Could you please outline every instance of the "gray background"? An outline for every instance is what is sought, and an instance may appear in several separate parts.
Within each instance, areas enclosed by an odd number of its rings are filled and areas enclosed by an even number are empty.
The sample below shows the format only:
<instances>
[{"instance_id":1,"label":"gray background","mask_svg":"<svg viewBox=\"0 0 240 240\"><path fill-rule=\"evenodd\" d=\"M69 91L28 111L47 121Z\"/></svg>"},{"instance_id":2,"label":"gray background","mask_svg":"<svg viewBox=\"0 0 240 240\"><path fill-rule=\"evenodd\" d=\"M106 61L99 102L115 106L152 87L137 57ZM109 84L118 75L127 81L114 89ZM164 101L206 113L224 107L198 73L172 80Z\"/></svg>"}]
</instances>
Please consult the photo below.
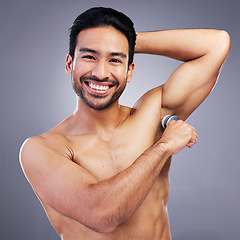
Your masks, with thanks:
<instances>
[{"instance_id":1,"label":"gray background","mask_svg":"<svg viewBox=\"0 0 240 240\"><path fill-rule=\"evenodd\" d=\"M171 172L171 188L169 204L169 211L173 240L192 240L205 239L218 240L229 239L233 240L240 239L239 176L240 165L239 156L239 98L240 84L239 78L240 28L240 4L238 0L207 0L195 1L191 0L145 1L116 0L106 1L86 1L76 0L62 1L9 0L0 2L0 54L1 58L0 63L0 117L1 121L0 128L1 137L0 154L0 187L1 191L0 204L1 209L0 220L0 233L1 239L13 240L18 239L30 240L55 239L60 239L51 226L40 204L23 175L18 160L18 154L21 144L27 137L41 134L53 127L73 112L75 105L75 97L71 86L70 77L64 72L65 58L68 48L68 29L77 15L88 8L94 6L110 6L122 11L131 17L134 22L137 31L179 28L214 28L227 30L231 36L232 48L218 83L213 92L208 98L187 121L195 126L199 134L198 144L192 150L186 149L176 156L173 162ZM136 67L133 78L122 98L121 103L130 106L147 90L164 82L175 68L179 66L179 62L161 57L140 55L135 57Z\"/></svg>"}]
</instances>

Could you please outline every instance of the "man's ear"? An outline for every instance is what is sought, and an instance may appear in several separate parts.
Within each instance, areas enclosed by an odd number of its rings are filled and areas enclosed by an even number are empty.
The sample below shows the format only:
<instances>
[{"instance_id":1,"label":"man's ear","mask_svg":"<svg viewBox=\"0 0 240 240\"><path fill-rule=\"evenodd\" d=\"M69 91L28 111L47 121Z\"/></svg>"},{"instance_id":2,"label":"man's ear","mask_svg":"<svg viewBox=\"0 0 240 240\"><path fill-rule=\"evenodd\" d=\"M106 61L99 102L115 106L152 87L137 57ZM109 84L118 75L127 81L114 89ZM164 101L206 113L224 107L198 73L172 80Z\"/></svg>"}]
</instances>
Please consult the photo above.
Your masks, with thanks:
<instances>
[{"instance_id":1,"label":"man's ear","mask_svg":"<svg viewBox=\"0 0 240 240\"><path fill-rule=\"evenodd\" d=\"M133 71L135 67L135 63L133 61L128 68L127 77L127 83L130 83L132 79L132 77Z\"/></svg>"},{"instance_id":2,"label":"man's ear","mask_svg":"<svg viewBox=\"0 0 240 240\"><path fill-rule=\"evenodd\" d=\"M70 75L72 74L73 63L72 58L68 53L66 57L66 62L65 69L66 73Z\"/></svg>"}]
</instances>

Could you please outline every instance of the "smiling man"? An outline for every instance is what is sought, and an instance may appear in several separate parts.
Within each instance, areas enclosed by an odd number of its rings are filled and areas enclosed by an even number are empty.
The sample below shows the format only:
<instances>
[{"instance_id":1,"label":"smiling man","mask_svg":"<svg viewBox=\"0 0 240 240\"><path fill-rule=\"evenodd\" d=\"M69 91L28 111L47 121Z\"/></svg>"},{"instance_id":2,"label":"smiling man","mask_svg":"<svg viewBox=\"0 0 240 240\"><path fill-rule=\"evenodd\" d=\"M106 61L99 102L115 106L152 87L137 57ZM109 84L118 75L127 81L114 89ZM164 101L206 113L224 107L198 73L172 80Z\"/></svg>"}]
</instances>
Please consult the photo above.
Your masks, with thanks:
<instances>
[{"instance_id":1,"label":"smiling man","mask_svg":"<svg viewBox=\"0 0 240 240\"><path fill-rule=\"evenodd\" d=\"M199 29L185 30L172 30L152 32L139 32L136 36L132 21L124 14L108 8L93 8L78 16L71 28L69 53L66 59L66 72L71 75L73 87L77 97L77 107L72 115L54 128L40 136L30 138L24 143L20 153L20 159L25 175L42 204L53 226L63 240L98 239L120 240L133 239L170 240L171 236L167 208L169 188L169 173L171 157L186 146L190 148L196 143L198 136L194 128L183 121L199 106L213 89L230 47L229 35L224 31ZM169 78L164 85L154 88L142 96L132 108L120 105L119 99L127 84L131 80L134 67L133 56L134 52L166 56L184 62ZM181 120L171 122L165 130L160 126L164 115L178 115Z\"/></svg>"},{"instance_id":2,"label":"smiling man","mask_svg":"<svg viewBox=\"0 0 240 240\"><path fill-rule=\"evenodd\" d=\"M68 55L67 58L67 72L72 75L74 89L76 93L87 106L96 110L105 109L116 101L120 96L126 85L128 71L132 72L134 64L131 64L128 70L128 41L124 34L123 34L112 27L106 26L104 27L92 28L81 31L77 38L77 45L75 50L74 69L72 66L72 56ZM108 41L111 45L105 43ZM96 103L96 97L98 100Z\"/></svg>"}]
</instances>

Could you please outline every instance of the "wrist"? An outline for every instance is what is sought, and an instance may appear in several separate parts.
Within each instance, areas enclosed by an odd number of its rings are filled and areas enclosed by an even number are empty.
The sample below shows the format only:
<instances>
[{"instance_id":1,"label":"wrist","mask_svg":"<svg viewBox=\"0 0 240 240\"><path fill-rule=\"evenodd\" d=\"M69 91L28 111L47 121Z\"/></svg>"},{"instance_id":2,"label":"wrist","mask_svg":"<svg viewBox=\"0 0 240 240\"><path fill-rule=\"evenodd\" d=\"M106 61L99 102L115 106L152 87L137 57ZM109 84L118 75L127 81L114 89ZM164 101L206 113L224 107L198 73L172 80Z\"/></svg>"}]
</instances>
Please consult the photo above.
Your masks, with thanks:
<instances>
[{"instance_id":1,"label":"wrist","mask_svg":"<svg viewBox=\"0 0 240 240\"><path fill-rule=\"evenodd\" d=\"M172 153L170 149L171 149L168 143L164 142L160 140L153 145L153 150L159 154L160 152L160 154L163 158L167 157L168 159L172 154Z\"/></svg>"},{"instance_id":2,"label":"wrist","mask_svg":"<svg viewBox=\"0 0 240 240\"><path fill-rule=\"evenodd\" d=\"M144 49L143 51L144 45L144 32L136 32L137 37L136 38L135 53L144 53Z\"/></svg>"}]
</instances>

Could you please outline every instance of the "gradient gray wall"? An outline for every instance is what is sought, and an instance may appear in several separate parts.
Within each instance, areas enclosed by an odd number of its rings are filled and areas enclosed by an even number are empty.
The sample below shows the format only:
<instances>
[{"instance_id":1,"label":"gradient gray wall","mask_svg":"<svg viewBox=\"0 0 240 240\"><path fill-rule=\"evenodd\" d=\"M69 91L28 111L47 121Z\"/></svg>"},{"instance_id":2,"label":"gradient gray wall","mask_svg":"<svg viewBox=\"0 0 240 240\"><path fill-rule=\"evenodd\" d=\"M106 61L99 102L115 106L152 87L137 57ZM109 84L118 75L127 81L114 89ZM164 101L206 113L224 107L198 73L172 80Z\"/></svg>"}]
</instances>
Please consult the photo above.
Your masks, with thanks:
<instances>
[{"instance_id":1,"label":"gradient gray wall","mask_svg":"<svg viewBox=\"0 0 240 240\"><path fill-rule=\"evenodd\" d=\"M239 187L240 178L239 135L239 123L240 83L239 79L240 29L240 5L238 0L206 0L132 1L128 0L108 1L93 0L83 1L78 0L62 1L9 0L0 2L0 24L1 28L0 37L0 79L0 117L1 121L0 172L1 195L0 200L1 213L0 218L0 233L1 239L10 240L20 239L28 240L59 239L58 235L53 230L39 202L24 177L18 161L18 154L21 144L27 137L41 134L54 126L71 114L75 107L75 98L71 86L70 77L65 74L64 67L65 58L68 48L68 29L74 19L79 13L92 6L110 6L124 12L133 19L137 31L179 28L214 28L227 30L231 34L232 46L231 51L217 85L211 95L187 121L195 126L199 134L198 144L191 150L186 149L174 158L171 171L171 188L169 204L169 211L173 240L195 240L202 239L221 240L228 239L235 240L240 239L239 218L240 214L239 203L240 194ZM146 56L140 55L135 57L136 67L133 80L129 85L120 103L132 106L141 94L165 81L174 69L180 64L176 61L156 56Z\"/></svg>"}]
</instances>

